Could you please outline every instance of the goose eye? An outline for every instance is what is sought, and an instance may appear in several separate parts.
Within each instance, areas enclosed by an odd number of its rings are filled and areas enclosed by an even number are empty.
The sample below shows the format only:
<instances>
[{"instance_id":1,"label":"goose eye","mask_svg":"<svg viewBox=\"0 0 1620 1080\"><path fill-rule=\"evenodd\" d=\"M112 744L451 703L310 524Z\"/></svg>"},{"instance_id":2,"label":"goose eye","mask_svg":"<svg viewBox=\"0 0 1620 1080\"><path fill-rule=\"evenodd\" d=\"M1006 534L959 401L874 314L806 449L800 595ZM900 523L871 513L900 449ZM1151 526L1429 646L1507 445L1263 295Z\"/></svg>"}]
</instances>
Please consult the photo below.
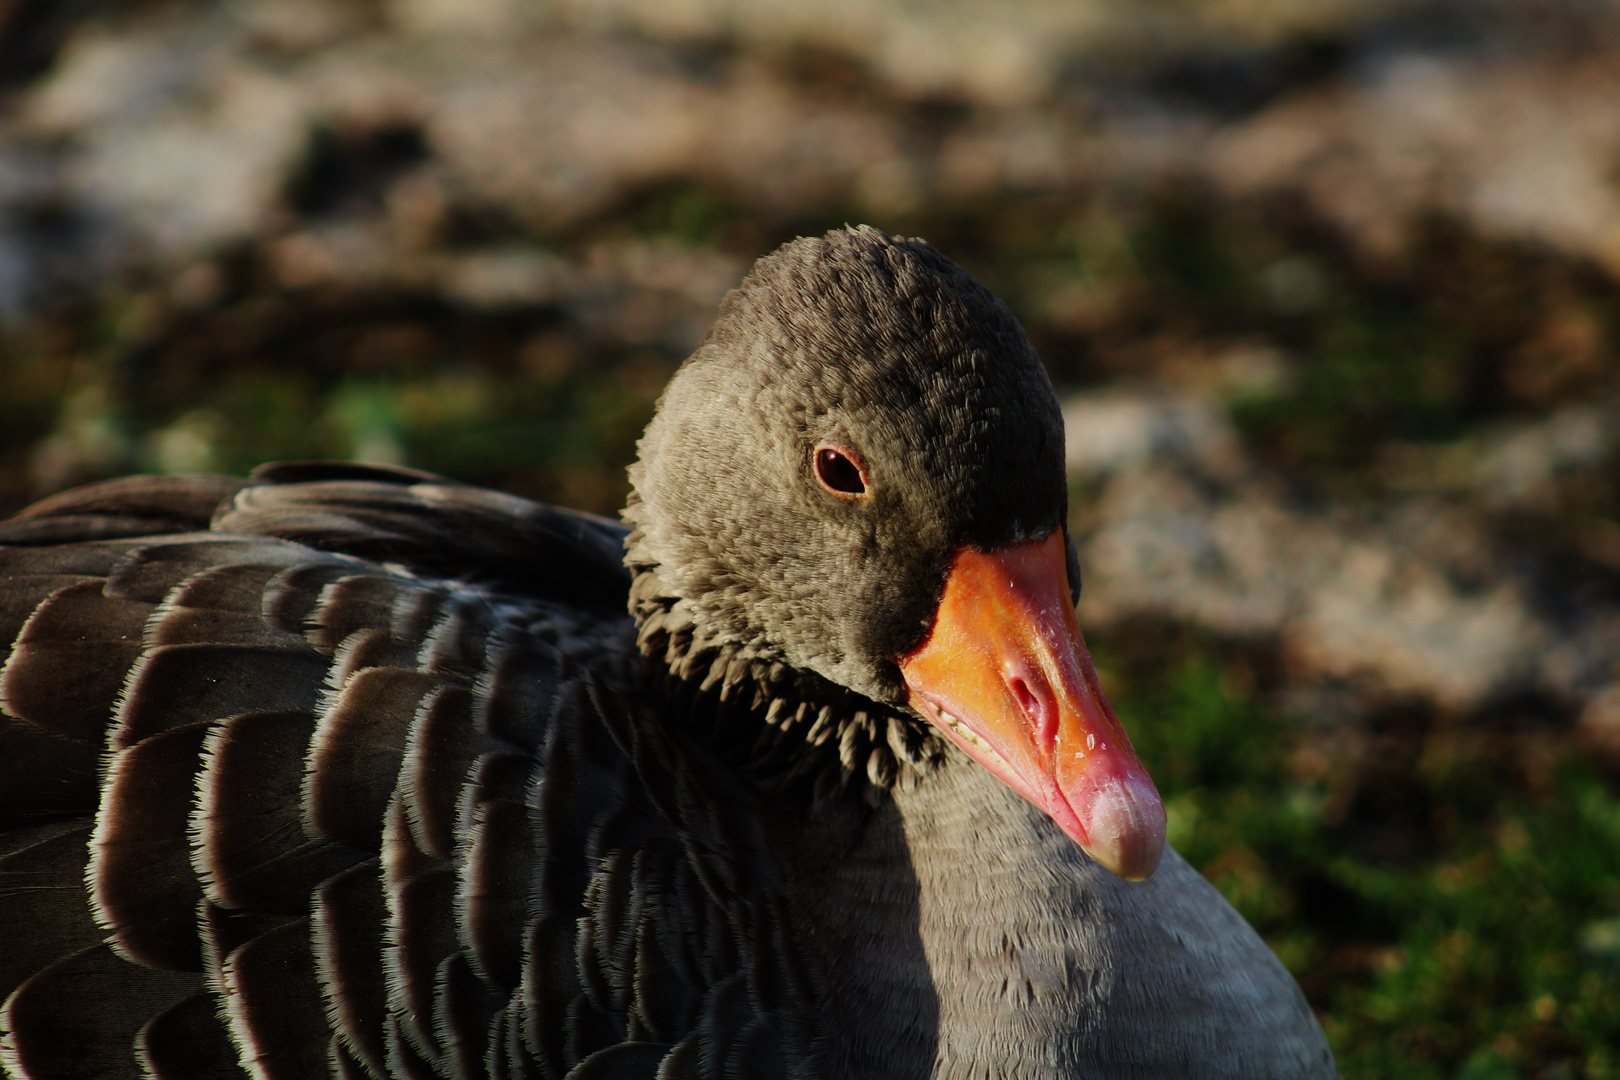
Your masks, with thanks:
<instances>
[{"instance_id":1,"label":"goose eye","mask_svg":"<svg viewBox=\"0 0 1620 1080\"><path fill-rule=\"evenodd\" d=\"M848 498L863 498L869 493L866 473L853 454L838 447L823 445L816 448L814 455L814 471L818 482L824 489L837 496Z\"/></svg>"}]
</instances>

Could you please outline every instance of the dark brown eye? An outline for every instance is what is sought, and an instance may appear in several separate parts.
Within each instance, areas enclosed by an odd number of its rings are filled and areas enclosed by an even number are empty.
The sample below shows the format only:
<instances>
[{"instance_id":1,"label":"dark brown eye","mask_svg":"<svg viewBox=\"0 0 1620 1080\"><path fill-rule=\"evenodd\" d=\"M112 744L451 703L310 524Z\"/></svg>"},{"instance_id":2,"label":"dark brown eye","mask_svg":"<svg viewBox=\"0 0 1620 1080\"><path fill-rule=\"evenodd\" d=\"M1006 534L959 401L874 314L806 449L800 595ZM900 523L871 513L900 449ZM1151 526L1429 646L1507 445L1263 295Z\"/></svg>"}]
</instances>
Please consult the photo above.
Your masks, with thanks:
<instances>
[{"instance_id":1,"label":"dark brown eye","mask_svg":"<svg viewBox=\"0 0 1620 1080\"><path fill-rule=\"evenodd\" d=\"M814 453L814 471L819 484L832 494L846 498L861 498L868 494L867 474L853 454L839 447L824 444L817 447Z\"/></svg>"}]
</instances>

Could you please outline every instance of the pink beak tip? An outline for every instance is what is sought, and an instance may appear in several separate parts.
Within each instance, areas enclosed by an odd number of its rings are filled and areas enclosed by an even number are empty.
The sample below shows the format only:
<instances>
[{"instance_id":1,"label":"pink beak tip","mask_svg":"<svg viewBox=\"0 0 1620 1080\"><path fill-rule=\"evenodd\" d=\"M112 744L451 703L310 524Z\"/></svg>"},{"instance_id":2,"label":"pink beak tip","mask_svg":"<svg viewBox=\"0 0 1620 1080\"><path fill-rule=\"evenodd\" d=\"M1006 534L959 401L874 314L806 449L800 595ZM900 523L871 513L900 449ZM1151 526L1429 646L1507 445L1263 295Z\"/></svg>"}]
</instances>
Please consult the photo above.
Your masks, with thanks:
<instances>
[{"instance_id":1,"label":"pink beak tip","mask_svg":"<svg viewBox=\"0 0 1620 1080\"><path fill-rule=\"evenodd\" d=\"M1165 843L1166 817L1162 802L1150 779L1145 776L1128 773L1106 778L1074 807L1087 834L1081 845L1096 861L1123 879L1140 882L1151 876L1161 860Z\"/></svg>"}]
</instances>

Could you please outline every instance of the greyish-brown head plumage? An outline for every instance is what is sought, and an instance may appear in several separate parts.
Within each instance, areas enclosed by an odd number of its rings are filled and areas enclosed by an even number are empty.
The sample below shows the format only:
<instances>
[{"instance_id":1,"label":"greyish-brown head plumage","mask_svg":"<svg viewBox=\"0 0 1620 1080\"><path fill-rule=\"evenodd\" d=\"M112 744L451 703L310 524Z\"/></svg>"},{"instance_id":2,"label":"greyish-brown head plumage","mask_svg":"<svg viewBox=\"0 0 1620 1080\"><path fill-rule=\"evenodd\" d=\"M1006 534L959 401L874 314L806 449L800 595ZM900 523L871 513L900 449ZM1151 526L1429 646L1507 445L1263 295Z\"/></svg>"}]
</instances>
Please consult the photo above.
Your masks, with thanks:
<instances>
[{"instance_id":1,"label":"greyish-brown head plumage","mask_svg":"<svg viewBox=\"0 0 1620 1080\"><path fill-rule=\"evenodd\" d=\"M649 638L676 657L719 647L739 662L809 672L878 702L901 706L906 694L894 660L926 637L953 553L964 544L986 549L1062 527L1066 501L1060 413L1049 381L1017 320L983 285L921 240L895 238L866 226L795 240L764 258L722 303L718 322L666 389L631 472L629 565L639 574L631 605ZM819 487L812 472L814 448L828 442L849 450L863 462L871 482L868 498L842 499Z\"/></svg>"}]
</instances>

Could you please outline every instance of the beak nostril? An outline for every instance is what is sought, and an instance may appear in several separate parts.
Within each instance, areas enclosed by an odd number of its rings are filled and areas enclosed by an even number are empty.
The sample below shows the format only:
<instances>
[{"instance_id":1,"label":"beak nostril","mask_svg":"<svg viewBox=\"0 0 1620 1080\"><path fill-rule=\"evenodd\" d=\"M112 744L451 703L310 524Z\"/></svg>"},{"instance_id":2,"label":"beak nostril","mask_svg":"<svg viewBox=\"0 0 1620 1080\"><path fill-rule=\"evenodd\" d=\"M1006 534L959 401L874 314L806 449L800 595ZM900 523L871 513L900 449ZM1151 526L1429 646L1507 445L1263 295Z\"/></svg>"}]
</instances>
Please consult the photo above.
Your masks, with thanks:
<instances>
[{"instance_id":1,"label":"beak nostril","mask_svg":"<svg viewBox=\"0 0 1620 1080\"><path fill-rule=\"evenodd\" d=\"M1038 745L1049 753L1056 739L1058 717L1054 704L1048 700L1049 695L1039 696L1022 676L1014 676L1007 680L1009 687L1019 707L1027 718Z\"/></svg>"},{"instance_id":2,"label":"beak nostril","mask_svg":"<svg viewBox=\"0 0 1620 1080\"><path fill-rule=\"evenodd\" d=\"M1010 688L1021 709L1032 722L1038 725L1039 717L1039 705L1024 679L1014 677L1010 682Z\"/></svg>"}]
</instances>

